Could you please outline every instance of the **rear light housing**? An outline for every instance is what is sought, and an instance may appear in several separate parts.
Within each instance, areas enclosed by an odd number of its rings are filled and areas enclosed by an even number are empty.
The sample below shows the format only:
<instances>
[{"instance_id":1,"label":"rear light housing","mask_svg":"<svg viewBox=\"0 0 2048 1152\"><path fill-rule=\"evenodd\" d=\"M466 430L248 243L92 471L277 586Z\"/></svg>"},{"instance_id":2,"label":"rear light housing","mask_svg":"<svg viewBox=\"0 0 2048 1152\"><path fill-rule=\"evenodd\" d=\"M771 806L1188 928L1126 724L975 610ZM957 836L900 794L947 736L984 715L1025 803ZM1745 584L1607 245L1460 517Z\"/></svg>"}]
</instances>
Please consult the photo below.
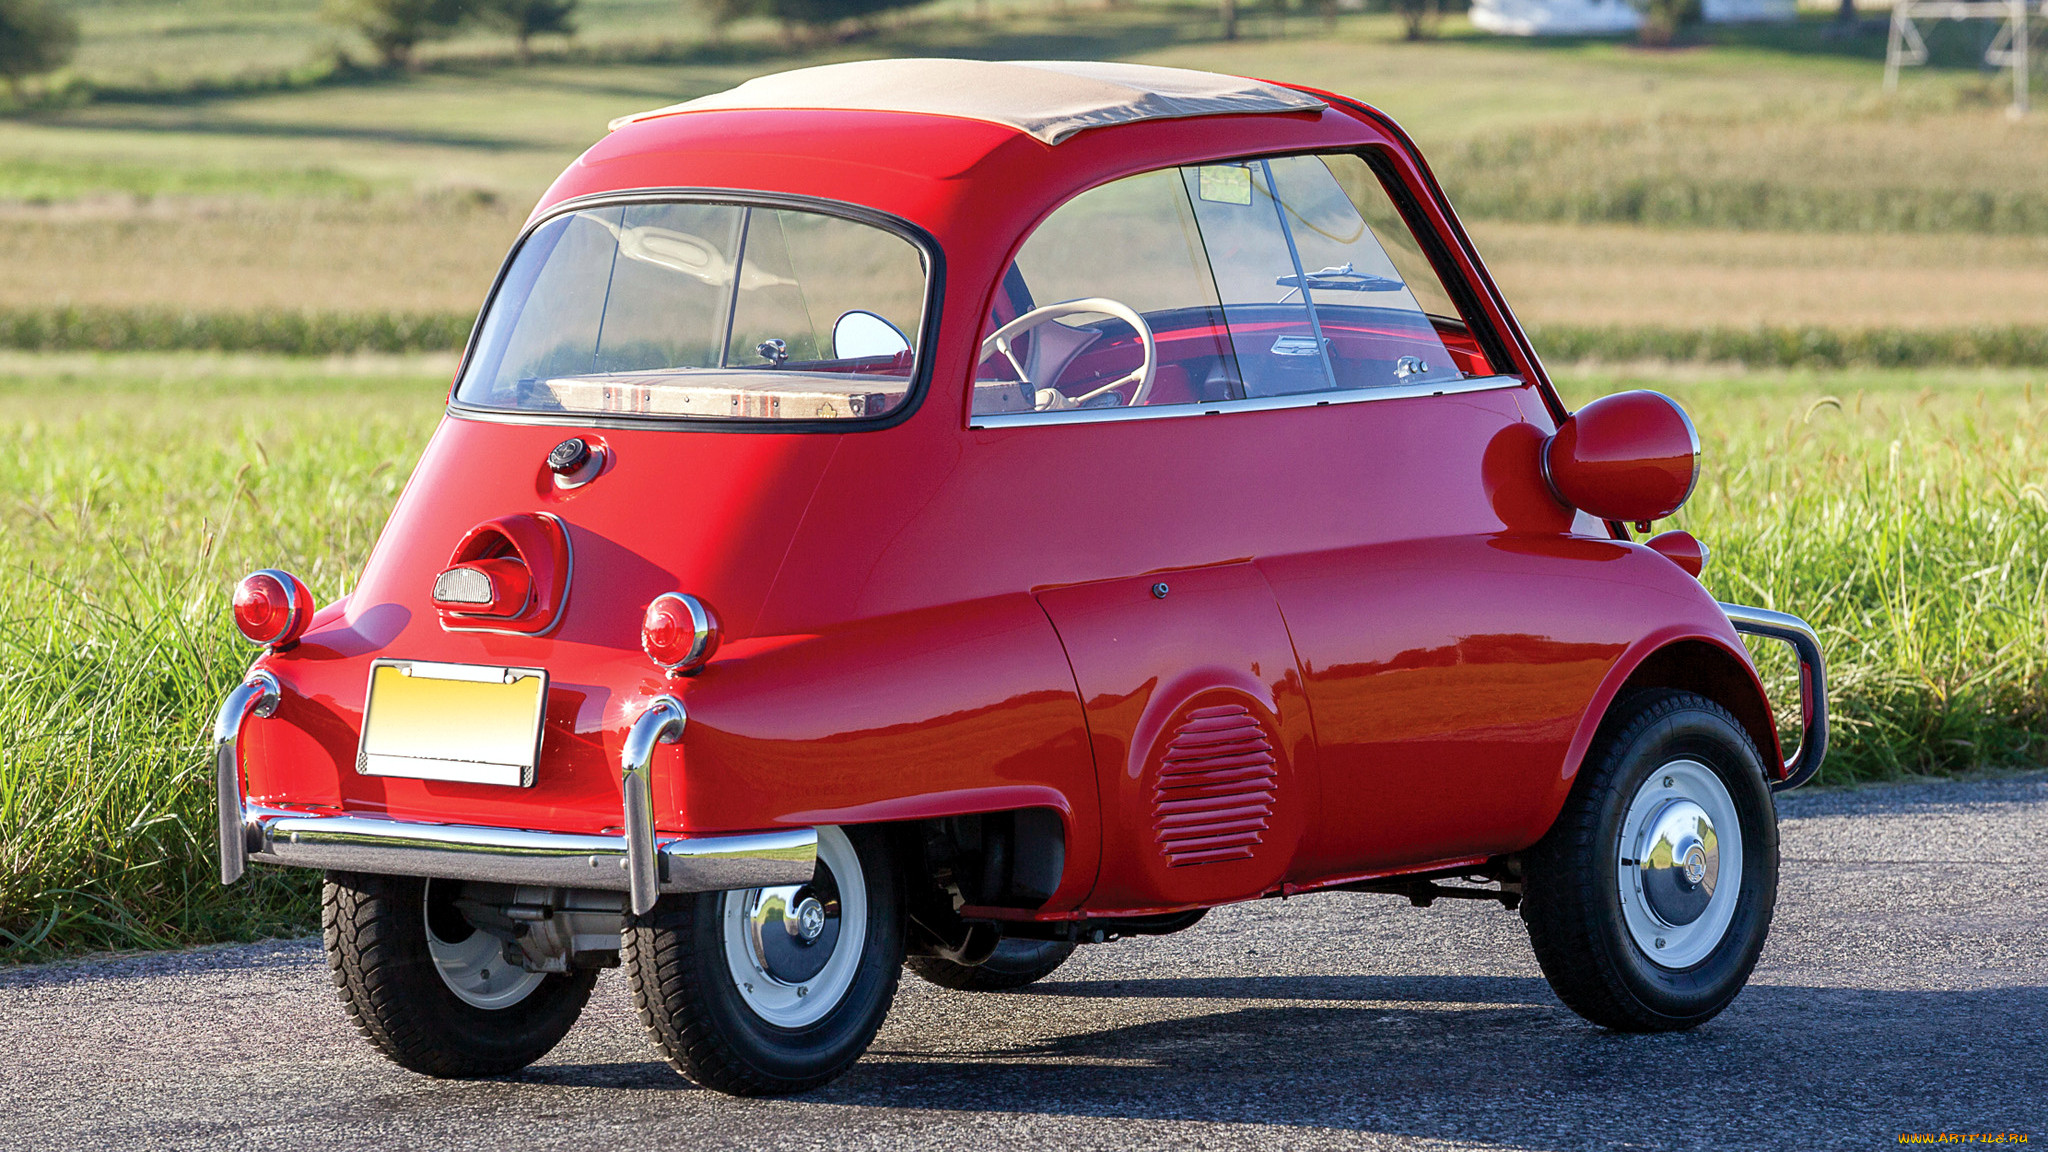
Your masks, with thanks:
<instances>
[{"instance_id":1,"label":"rear light housing","mask_svg":"<svg viewBox=\"0 0 2048 1152\"><path fill-rule=\"evenodd\" d=\"M542 512L501 517L470 528L452 553L448 565L434 579L430 597L444 629L535 635L548 633L559 623L564 612L573 559L566 528L557 517Z\"/></svg>"},{"instance_id":2,"label":"rear light housing","mask_svg":"<svg viewBox=\"0 0 2048 1152\"><path fill-rule=\"evenodd\" d=\"M714 612L695 596L671 592L655 598L648 606L643 616L642 645L647 655L671 675L689 675L703 668L715 653L720 641L720 625Z\"/></svg>"},{"instance_id":3,"label":"rear light housing","mask_svg":"<svg viewBox=\"0 0 2048 1152\"><path fill-rule=\"evenodd\" d=\"M313 610L311 593L298 578L282 570L262 569L245 576L237 585L232 597L232 612L237 629L252 642L277 651L296 643L309 625Z\"/></svg>"}]
</instances>

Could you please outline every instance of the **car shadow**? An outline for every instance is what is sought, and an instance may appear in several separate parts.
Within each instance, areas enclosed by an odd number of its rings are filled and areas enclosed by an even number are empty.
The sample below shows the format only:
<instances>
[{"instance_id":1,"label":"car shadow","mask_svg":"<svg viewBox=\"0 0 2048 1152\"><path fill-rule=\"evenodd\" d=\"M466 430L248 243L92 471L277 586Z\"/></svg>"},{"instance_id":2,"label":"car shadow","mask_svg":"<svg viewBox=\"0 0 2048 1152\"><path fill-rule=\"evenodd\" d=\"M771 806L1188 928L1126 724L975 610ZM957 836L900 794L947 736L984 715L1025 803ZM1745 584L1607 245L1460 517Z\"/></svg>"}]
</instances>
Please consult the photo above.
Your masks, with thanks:
<instances>
[{"instance_id":1,"label":"car shadow","mask_svg":"<svg viewBox=\"0 0 2048 1152\"><path fill-rule=\"evenodd\" d=\"M1722 1016L1691 1032L1641 1035L1610 1032L1585 1023L1558 1002L1540 977L1387 976L1052 981L1004 996L938 992L915 1028L886 1027L866 1058L841 1080L789 1100L790 1106L1267 1126L1276 1132L1319 1129L1493 1145L1588 1148L1692 1147L1707 1148L1858 1147L1913 1131L2044 1131L2048 1106L2032 1088L2048 1078L2048 986L1915 991L1752 984ZM520 1074L523 1082L600 1090L704 1094L658 1061L540 1065ZM1015 1029L987 1027L991 1015L1033 1022Z\"/></svg>"},{"instance_id":2,"label":"car shadow","mask_svg":"<svg viewBox=\"0 0 2048 1152\"><path fill-rule=\"evenodd\" d=\"M853 1074L805 1098L837 1104L1364 1130L1424 1138L1551 1147L1766 1147L1861 1145L1912 1130L2039 1131L2048 1126L2048 1101L2030 1088L2048 1078L2048 987L1915 991L1752 985L1725 1014L1691 1032L1638 1035L1611 1032L1586 1024L1553 998L1541 979L1401 976L1344 979L1276 978L1048 983L1029 999L1210 999L1264 1002L1106 1026L1022 1043L1005 1043L987 1034L886 1036Z\"/></svg>"}]
</instances>

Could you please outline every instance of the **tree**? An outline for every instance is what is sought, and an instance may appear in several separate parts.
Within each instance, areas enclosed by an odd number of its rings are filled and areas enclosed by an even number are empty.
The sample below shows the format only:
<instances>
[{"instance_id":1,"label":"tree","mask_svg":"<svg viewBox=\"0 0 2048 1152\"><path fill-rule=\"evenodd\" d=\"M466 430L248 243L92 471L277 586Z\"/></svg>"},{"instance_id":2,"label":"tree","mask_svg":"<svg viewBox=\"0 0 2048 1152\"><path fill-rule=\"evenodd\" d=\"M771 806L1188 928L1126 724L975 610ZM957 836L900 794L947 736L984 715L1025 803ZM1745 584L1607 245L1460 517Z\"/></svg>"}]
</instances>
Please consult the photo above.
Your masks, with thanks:
<instances>
[{"instance_id":1,"label":"tree","mask_svg":"<svg viewBox=\"0 0 2048 1152\"><path fill-rule=\"evenodd\" d=\"M768 14L768 7L764 0L695 0L696 5L703 10L710 23L714 41L722 39L727 28L741 19Z\"/></svg>"},{"instance_id":2,"label":"tree","mask_svg":"<svg viewBox=\"0 0 2048 1152\"><path fill-rule=\"evenodd\" d=\"M328 15L331 20L352 28L364 36L388 66L411 68L414 62L413 51L420 42L450 35L469 15L465 0L328 0Z\"/></svg>"},{"instance_id":3,"label":"tree","mask_svg":"<svg viewBox=\"0 0 2048 1152\"><path fill-rule=\"evenodd\" d=\"M24 101L23 80L54 71L69 62L78 45L79 33L75 20L49 0L0 0L0 69L16 102Z\"/></svg>"},{"instance_id":4,"label":"tree","mask_svg":"<svg viewBox=\"0 0 2048 1152\"><path fill-rule=\"evenodd\" d=\"M1394 0L1395 7L1400 14L1404 25L1404 39L1414 41L1434 37L1440 13L1439 0Z\"/></svg>"},{"instance_id":5,"label":"tree","mask_svg":"<svg viewBox=\"0 0 2048 1152\"><path fill-rule=\"evenodd\" d=\"M518 56L522 62L530 62L532 58L530 41L533 36L551 34L571 37L576 30L573 17L580 0L485 0L485 11L488 19L510 31L516 40Z\"/></svg>"},{"instance_id":6,"label":"tree","mask_svg":"<svg viewBox=\"0 0 2048 1152\"><path fill-rule=\"evenodd\" d=\"M1701 19L1701 0L1635 0L1637 8L1644 15L1639 31L1639 42L1646 47L1666 47L1676 39L1680 29Z\"/></svg>"},{"instance_id":7,"label":"tree","mask_svg":"<svg viewBox=\"0 0 2048 1152\"><path fill-rule=\"evenodd\" d=\"M923 0L763 0L762 11L781 21L787 28L811 30L827 28L846 20L870 21L883 12L910 6Z\"/></svg>"}]
</instances>

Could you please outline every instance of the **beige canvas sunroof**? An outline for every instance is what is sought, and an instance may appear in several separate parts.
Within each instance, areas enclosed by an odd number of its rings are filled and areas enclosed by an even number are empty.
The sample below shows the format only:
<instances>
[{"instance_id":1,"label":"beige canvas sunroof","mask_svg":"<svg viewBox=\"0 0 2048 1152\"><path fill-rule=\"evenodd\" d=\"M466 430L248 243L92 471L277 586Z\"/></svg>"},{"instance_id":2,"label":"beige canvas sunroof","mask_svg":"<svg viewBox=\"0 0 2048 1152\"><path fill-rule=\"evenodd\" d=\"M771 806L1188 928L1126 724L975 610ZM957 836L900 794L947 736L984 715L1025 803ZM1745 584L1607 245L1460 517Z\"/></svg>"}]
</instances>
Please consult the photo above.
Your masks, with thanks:
<instances>
[{"instance_id":1,"label":"beige canvas sunroof","mask_svg":"<svg viewBox=\"0 0 2048 1152\"><path fill-rule=\"evenodd\" d=\"M909 112L965 118L1006 125L1053 145L1085 129L1139 121L1221 114L1311 112L1328 107L1316 97L1277 85L1209 72L1123 63L1051 61L999 62L947 59L902 59L838 63L757 77L730 90L613 121L611 127L669 114L729 109L816 109Z\"/></svg>"}]
</instances>

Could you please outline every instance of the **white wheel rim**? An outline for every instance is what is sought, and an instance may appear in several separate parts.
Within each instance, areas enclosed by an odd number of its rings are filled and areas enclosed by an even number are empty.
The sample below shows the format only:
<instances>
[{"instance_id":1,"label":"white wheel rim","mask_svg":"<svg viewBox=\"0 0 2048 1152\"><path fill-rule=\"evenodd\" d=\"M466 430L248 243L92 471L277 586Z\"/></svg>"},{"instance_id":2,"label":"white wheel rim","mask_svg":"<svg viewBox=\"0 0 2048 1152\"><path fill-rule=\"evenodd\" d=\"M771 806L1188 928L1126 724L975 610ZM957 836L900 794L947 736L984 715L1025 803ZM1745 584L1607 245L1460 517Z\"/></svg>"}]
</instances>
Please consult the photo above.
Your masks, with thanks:
<instances>
[{"instance_id":1,"label":"white wheel rim","mask_svg":"<svg viewBox=\"0 0 2048 1152\"><path fill-rule=\"evenodd\" d=\"M526 999L545 978L545 974L526 970L504 959L505 942L473 925L467 937L452 943L439 937L425 911L427 900L422 899L428 953L441 980L459 999L480 1009L497 1010L510 1007Z\"/></svg>"},{"instance_id":2,"label":"white wheel rim","mask_svg":"<svg viewBox=\"0 0 2048 1152\"><path fill-rule=\"evenodd\" d=\"M1624 920L1633 943L1652 964L1665 969L1682 969L1703 961L1724 938L1740 900L1743 872L1743 845L1738 813L1726 786L1708 766L1689 759L1673 761L1652 772L1638 789L1625 815L1617 848L1618 891Z\"/></svg>"},{"instance_id":3,"label":"white wheel rim","mask_svg":"<svg viewBox=\"0 0 2048 1152\"><path fill-rule=\"evenodd\" d=\"M820 1021L844 1000L854 981L865 945L867 922L864 875L852 843L840 829L827 826L818 829L818 859L830 873L838 891L837 914L821 925L814 886L802 885L730 891L724 894L721 927L727 969L742 1000L758 1017L780 1028L801 1028ZM818 967L817 957L804 951L811 947L829 947L829 954ZM817 944L804 941L804 932L815 929Z\"/></svg>"}]
</instances>

